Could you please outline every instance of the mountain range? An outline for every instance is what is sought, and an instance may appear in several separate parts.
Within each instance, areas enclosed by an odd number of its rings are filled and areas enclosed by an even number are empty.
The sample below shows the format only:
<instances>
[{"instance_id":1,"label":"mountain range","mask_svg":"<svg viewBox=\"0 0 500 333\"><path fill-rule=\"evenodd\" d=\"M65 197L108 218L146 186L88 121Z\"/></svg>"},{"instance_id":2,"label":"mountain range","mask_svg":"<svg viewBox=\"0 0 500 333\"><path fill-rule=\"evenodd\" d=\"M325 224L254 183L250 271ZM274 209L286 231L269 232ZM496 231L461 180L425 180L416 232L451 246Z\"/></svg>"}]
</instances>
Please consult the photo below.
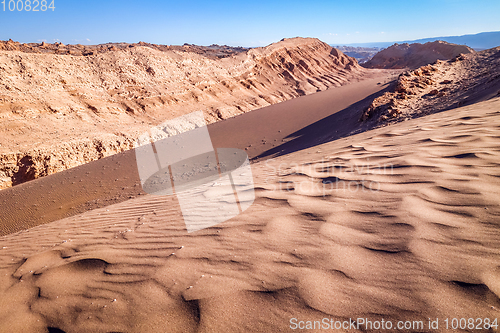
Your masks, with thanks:
<instances>
[{"instance_id":1,"label":"mountain range","mask_svg":"<svg viewBox=\"0 0 500 333\"><path fill-rule=\"evenodd\" d=\"M476 34L471 34L456 36L433 37L413 40L386 42L358 43L348 44L345 46L360 47L372 47L385 48L396 43L400 44L405 43L419 43L423 44L429 42L440 40L450 43L466 45L476 50L475 51L489 49L495 47L500 46L500 31L495 31L493 32L484 32Z\"/></svg>"}]
</instances>

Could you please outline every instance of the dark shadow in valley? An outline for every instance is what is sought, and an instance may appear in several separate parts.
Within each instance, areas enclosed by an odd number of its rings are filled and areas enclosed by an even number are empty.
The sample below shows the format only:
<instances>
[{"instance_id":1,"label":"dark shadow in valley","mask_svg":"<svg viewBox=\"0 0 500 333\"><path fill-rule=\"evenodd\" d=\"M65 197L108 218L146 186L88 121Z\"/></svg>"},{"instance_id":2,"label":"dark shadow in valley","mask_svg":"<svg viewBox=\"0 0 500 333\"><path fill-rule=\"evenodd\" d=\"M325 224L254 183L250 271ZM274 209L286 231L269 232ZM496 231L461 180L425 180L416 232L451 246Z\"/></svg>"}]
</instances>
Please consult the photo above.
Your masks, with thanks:
<instances>
[{"instance_id":1,"label":"dark shadow in valley","mask_svg":"<svg viewBox=\"0 0 500 333\"><path fill-rule=\"evenodd\" d=\"M387 84L383 90L372 94L340 111L330 115L285 137L285 143L265 151L252 159L255 162L269 158L273 158L312 147L366 131L375 128L374 122L362 122L359 120L365 108L368 107L373 100L391 89L391 84Z\"/></svg>"}]
</instances>

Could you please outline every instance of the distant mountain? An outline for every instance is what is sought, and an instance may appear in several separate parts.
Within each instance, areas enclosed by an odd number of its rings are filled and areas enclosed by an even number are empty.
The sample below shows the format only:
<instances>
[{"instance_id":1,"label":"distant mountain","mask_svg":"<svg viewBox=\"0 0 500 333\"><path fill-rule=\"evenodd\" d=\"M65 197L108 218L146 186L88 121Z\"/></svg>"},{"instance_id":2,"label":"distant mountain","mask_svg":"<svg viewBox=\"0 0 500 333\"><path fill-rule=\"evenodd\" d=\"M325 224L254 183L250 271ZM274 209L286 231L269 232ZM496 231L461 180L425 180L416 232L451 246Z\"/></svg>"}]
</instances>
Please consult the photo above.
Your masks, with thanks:
<instances>
[{"instance_id":1,"label":"distant mountain","mask_svg":"<svg viewBox=\"0 0 500 333\"><path fill-rule=\"evenodd\" d=\"M442 40L449 43L465 45L477 50L481 50L488 49L500 46L500 31L496 32L485 32L476 34L457 36L442 37L436 38L431 38L419 39L411 42L416 43L421 43L421 44L438 40Z\"/></svg>"},{"instance_id":2,"label":"distant mountain","mask_svg":"<svg viewBox=\"0 0 500 333\"><path fill-rule=\"evenodd\" d=\"M466 45L476 50L480 50L489 49L495 47L500 46L500 30L495 32L484 32L476 34L472 34L459 36L435 37L413 40L408 41L386 42L360 43L348 44L345 46L362 47L374 47L385 48L390 46L396 43L400 44L407 43L421 43L432 42L438 40L445 41L449 43Z\"/></svg>"},{"instance_id":3,"label":"distant mountain","mask_svg":"<svg viewBox=\"0 0 500 333\"><path fill-rule=\"evenodd\" d=\"M382 48L376 47L363 47L341 46L334 46L334 47L342 52L346 55L352 57L353 57L357 60L359 64L362 64L370 60L373 56L379 52Z\"/></svg>"},{"instance_id":4,"label":"distant mountain","mask_svg":"<svg viewBox=\"0 0 500 333\"><path fill-rule=\"evenodd\" d=\"M434 41L423 44L419 43L413 43L395 44L379 52L370 60L363 64L363 67L370 68L383 68L387 69L416 68L435 62L437 60L446 60L454 58L461 54L474 53L474 50L467 46L448 43L441 41Z\"/></svg>"}]
</instances>

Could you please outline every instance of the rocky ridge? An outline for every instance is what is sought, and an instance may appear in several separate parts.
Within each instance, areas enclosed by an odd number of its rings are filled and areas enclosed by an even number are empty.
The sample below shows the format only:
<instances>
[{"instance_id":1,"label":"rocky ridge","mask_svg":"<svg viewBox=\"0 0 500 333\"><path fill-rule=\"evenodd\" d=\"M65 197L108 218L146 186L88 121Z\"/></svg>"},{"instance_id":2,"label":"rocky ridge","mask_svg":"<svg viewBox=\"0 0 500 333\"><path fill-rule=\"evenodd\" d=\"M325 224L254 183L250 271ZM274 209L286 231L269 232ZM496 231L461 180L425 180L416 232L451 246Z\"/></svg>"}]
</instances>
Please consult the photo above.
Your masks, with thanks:
<instances>
[{"instance_id":1,"label":"rocky ridge","mask_svg":"<svg viewBox=\"0 0 500 333\"><path fill-rule=\"evenodd\" d=\"M139 134L164 121L194 111L203 110L208 124L255 109L340 85L363 77L364 71L354 59L316 39L306 38L284 39L263 48L243 49L213 46L207 47L218 52L226 51L226 56L220 57L213 53L202 52L203 48L186 45L174 48L165 46L117 44L98 48L90 54L59 53L59 48L70 49L77 48L56 44L33 46L8 41L0 44L0 96L0 161L0 189L129 149Z\"/></svg>"},{"instance_id":2,"label":"rocky ridge","mask_svg":"<svg viewBox=\"0 0 500 333\"><path fill-rule=\"evenodd\" d=\"M364 111L360 121L374 121L380 124L385 124L430 114L470 104L496 96L500 94L500 47L476 53L461 54L450 60L446 61L437 60L435 63L402 73L389 91L374 100Z\"/></svg>"},{"instance_id":3,"label":"rocky ridge","mask_svg":"<svg viewBox=\"0 0 500 333\"><path fill-rule=\"evenodd\" d=\"M6 41L0 41L0 50L15 51L21 51L25 53L38 53L81 56L90 56L103 53L129 49L140 46L147 47L161 51L172 51L196 53L214 59L227 57L250 50L249 48L241 47L233 47L225 45L221 45L213 44L209 46L202 46L186 43L183 45L162 45L144 42L132 43L108 43L96 45L90 45L72 44L66 45L60 42L50 43L45 42L37 43L22 43L11 40Z\"/></svg>"},{"instance_id":4,"label":"rocky ridge","mask_svg":"<svg viewBox=\"0 0 500 333\"><path fill-rule=\"evenodd\" d=\"M434 62L437 60L449 60L461 54L473 53L474 50L465 45L461 45L453 44L442 41L436 41L423 44L417 43L407 44L409 43L397 44L397 43L375 54L370 60L363 64L363 67L368 68L402 69L407 68L414 69Z\"/></svg>"}]
</instances>

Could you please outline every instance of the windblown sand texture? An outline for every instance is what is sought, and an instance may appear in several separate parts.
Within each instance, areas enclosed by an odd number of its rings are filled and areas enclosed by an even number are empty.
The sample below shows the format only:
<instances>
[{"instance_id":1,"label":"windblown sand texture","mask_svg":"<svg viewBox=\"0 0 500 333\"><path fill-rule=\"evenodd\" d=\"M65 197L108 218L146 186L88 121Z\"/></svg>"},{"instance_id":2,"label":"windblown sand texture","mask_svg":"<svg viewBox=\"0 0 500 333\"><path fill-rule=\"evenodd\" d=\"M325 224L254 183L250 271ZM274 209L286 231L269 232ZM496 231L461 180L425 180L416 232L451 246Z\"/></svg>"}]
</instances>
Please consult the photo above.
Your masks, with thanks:
<instances>
[{"instance_id":1,"label":"windblown sand texture","mask_svg":"<svg viewBox=\"0 0 500 333\"><path fill-rule=\"evenodd\" d=\"M500 98L495 99L396 124L257 163L252 166L256 197L254 205L242 214L222 224L190 234L186 232L175 197L144 196L0 238L0 332L16 332L73 332L290 332L290 319L309 320L359 318L394 320L422 320L427 323L428 318L500 318L500 206Z\"/></svg>"}]
</instances>

